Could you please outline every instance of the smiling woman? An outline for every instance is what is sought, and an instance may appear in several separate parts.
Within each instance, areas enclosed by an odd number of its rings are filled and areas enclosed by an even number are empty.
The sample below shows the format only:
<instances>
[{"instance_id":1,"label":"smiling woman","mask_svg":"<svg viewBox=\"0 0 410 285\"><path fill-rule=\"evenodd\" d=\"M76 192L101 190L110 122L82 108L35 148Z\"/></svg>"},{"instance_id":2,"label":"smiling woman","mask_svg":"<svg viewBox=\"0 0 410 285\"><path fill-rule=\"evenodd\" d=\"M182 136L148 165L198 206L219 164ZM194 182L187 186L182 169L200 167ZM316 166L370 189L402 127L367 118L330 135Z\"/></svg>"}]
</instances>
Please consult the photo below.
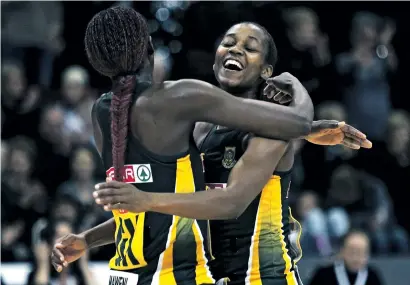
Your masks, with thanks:
<instances>
[{"instance_id":1,"label":"smiling woman","mask_svg":"<svg viewBox=\"0 0 410 285\"><path fill-rule=\"evenodd\" d=\"M245 22L232 26L226 33L216 51L215 62L213 67L216 78L222 88L235 93L239 91L251 88L255 89L268 78L272 76L274 67L277 61L277 49L272 37L263 27L255 23ZM252 93L254 97L257 92L251 92Z\"/></svg>"}]
</instances>

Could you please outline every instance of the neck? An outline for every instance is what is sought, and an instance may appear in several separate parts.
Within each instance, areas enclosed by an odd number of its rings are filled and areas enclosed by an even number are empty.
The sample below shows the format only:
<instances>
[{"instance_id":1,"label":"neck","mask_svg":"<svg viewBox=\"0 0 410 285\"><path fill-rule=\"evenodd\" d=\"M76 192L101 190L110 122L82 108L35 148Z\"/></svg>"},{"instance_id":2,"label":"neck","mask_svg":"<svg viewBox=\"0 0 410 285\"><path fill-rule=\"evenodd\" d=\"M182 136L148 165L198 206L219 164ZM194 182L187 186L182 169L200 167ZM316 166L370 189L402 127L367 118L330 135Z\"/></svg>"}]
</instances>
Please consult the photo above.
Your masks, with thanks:
<instances>
[{"instance_id":1,"label":"neck","mask_svg":"<svg viewBox=\"0 0 410 285\"><path fill-rule=\"evenodd\" d=\"M258 98L257 91L258 93L258 88L256 87L246 89L236 88L232 88L221 86L220 87L220 88L236 97L251 99L256 99Z\"/></svg>"}]
</instances>

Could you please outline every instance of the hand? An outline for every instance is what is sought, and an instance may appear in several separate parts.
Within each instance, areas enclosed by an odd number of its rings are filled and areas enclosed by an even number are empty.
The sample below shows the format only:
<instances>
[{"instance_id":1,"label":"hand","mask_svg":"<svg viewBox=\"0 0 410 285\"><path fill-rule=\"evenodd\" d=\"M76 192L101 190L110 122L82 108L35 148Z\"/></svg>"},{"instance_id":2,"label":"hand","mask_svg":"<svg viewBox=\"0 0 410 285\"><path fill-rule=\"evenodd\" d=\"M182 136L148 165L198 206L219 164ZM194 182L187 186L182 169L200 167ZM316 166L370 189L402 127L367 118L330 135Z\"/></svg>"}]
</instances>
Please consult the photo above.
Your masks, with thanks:
<instances>
[{"instance_id":1,"label":"hand","mask_svg":"<svg viewBox=\"0 0 410 285\"><path fill-rule=\"evenodd\" d=\"M86 238L82 235L69 234L59 239L58 239L53 247L51 257L52 264L57 272L62 272L63 268L68 266L68 264L73 262L80 258L85 254L87 249L87 245L85 239Z\"/></svg>"},{"instance_id":2,"label":"hand","mask_svg":"<svg viewBox=\"0 0 410 285\"><path fill-rule=\"evenodd\" d=\"M150 210L151 200L149 194L136 188L136 187L130 184L125 183L116 181L108 181L108 182L97 184L95 187L97 191L94 192L93 195L97 204L104 206L104 210L108 211L117 210L125 210L130 212L137 213L145 212Z\"/></svg>"},{"instance_id":3,"label":"hand","mask_svg":"<svg viewBox=\"0 0 410 285\"><path fill-rule=\"evenodd\" d=\"M341 144L349 148L353 149L368 148L368 149L372 147L372 143L366 139L366 135L349 125L344 122L340 122L333 120L320 120L318 121L313 121L311 133L304 139L314 144L321 145L336 145Z\"/></svg>"},{"instance_id":4,"label":"hand","mask_svg":"<svg viewBox=\"0 0 410 285\"><path fill-rule=\"evenodd\" d=\"M272 99L280 104L285 104L292 101L292 87L293 83L296 78L289 73L283 73L280 75L272 78L268 78L266 81L267 86L264 88L263 93L268 99Z\"/></svg>"}]
</instances>

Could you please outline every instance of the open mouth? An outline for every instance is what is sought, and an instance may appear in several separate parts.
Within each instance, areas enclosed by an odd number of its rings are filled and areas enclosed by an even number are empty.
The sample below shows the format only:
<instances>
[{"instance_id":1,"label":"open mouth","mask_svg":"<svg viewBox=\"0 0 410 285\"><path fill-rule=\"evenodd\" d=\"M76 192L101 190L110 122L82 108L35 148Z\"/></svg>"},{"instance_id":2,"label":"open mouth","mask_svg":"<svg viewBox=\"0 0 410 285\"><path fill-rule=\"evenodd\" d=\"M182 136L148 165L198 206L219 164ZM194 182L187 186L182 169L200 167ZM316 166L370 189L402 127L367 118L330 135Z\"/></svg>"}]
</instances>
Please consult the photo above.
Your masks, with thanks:
<instances>
[{"instance_id":1,"label":"open mouth","mask_svg":"<svg viewBox=\"0 0 410 285\"><path fill-rule=\"evenodd\" d=\"M225 69L235 71L242 71L243 69L243 67L241 63L233 59L229 59L225 61L223 66L224 66Z\"/></svg>"}]
</instances>

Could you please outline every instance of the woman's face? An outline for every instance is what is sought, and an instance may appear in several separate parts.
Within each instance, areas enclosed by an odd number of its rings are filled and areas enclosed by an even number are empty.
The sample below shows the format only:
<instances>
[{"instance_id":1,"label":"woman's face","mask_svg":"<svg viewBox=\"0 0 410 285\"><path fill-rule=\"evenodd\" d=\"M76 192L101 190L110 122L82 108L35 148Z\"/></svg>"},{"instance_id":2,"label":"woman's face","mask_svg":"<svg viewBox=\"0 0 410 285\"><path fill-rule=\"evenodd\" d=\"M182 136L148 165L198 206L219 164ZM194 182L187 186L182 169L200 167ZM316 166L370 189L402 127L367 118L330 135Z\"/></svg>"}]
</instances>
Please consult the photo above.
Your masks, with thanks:
<instances>
[{"instance_id":1,"label":"woman's face","mask_svg":"<svg viewBox=\"0 0 410 285\"><path fill-rule=\"evenodd\" d=\"M267 65L265 61L267 53L267 41L263 30L252 24L245 23L235 25L226 33L217 49L213 68L217 80L222 88L230 89L235 88L252 88L258 84ZM270 68L270 73L266 78L271 76L272 68Z\"/></svg>"}]
</instances>

